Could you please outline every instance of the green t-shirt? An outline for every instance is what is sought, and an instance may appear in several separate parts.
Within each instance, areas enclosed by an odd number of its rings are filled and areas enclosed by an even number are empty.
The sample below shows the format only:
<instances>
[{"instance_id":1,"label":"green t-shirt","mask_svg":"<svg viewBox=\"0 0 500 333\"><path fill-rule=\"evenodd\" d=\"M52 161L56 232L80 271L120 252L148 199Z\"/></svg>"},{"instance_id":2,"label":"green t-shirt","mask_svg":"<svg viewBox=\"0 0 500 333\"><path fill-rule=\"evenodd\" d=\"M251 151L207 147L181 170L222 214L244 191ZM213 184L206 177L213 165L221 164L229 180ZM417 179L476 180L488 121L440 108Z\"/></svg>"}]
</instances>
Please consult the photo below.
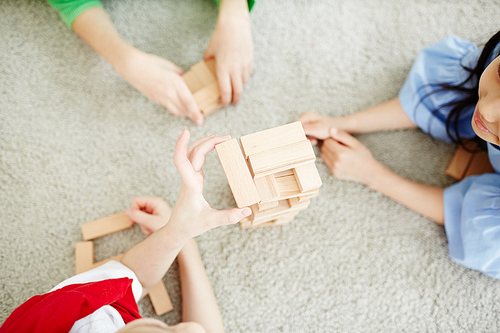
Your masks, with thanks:
<instances>
[{"instance_id":1,"label":"green t-shirt","mask_svg":"<svg viewBox=\"0 0 500 333\"><path fill-rule=\"evenodd\" d=\"M48 3L58 12L65 23L69 28L72 28L73 21L82 13L86 10L93 7L102 7L100 0L48 0ZM249 10L251 10L256 0L247 0L248 4ZM213 0L219 7L219 3L220 5L220 0Z\"/></svg>"}]
</instances>

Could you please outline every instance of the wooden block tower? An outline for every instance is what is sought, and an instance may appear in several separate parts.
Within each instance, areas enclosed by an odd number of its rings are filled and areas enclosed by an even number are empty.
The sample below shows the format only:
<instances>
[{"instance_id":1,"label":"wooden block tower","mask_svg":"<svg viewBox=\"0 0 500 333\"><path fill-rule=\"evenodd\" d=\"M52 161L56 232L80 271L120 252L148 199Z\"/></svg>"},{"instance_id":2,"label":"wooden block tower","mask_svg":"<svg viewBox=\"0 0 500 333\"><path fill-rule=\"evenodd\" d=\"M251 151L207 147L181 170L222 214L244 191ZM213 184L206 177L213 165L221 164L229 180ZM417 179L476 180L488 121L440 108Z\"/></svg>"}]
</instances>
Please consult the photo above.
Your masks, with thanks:
<instances>
[{"instance_id":1,"label":"wooden block tower","mask_svg":"<svg viewBox=\"0 0 500 333\"><path fill-rule=\"evenodd\" d=\"M283 225L291 221L301 211L309 207L310 199L318 194L322 183L315 164L315 154L309 141L306 137L300 121L240 137L241 149L236 138L216 145L216 150L235 200L238 207L251 206L252 214L240 222L240 226L244 228L279 225Z\"/></svg>"},{"instance_id":2,"label":"wooden block tower","mask_svg":"<svg viewBox=\"0 0 500 333\"><path fill-rule=\"evenodd\" d=\"M189 72L183 73L183 78L188 87L193 95L196 102L204 116L208 116L222 106L220 102L220 96L221 96L215 70L215 59L208 59L210 60L200 62L192 66Z\"/></svg>"}]
</instances>

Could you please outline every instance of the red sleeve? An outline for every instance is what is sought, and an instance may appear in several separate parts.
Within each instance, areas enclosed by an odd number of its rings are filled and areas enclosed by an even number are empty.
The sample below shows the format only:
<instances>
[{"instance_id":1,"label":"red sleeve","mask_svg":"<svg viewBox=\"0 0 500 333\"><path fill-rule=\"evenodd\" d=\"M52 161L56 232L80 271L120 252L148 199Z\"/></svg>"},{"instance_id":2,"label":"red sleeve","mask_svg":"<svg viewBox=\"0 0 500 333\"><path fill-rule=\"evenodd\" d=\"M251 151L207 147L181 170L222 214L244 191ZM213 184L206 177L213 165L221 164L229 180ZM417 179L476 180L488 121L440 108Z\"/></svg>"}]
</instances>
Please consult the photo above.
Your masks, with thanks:
<instances>
[{"instance_id":1,"label":"red sleeve","mask_svg":"<svg viewBox=\"0 0 500 333\"><path fill-rule=\"evenodd\" d=\"M132 291L132 280L128 278L119 278L81 284L73 284L45 294L32 297L20 306L11 314L0 328L0 333L9 332L34 332L38 333L45 332L68 332L77 320L85 317L105 305L110 305L118 311L126 323L141 318Z\"/></svg>"}]
</instances>

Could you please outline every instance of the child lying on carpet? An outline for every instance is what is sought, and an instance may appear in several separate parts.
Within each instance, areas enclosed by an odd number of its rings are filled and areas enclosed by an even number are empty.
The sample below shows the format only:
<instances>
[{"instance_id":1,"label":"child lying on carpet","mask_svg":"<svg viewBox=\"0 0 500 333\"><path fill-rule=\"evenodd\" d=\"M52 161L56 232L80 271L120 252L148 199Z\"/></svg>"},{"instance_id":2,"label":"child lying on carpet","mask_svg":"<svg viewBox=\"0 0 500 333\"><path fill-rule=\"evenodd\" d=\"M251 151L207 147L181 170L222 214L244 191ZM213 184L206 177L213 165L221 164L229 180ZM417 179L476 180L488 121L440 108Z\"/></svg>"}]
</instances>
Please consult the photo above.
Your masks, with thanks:
<instances>
[{"instance_id":1,"label":"child lying on carpet","mask_svg":"<svg viewBox=\"0 0 500 333\"><path fill-rule=\"evenodd\" d=\"M311 112L306 112L299 118L312 141L324 140L321 150L321 157L333 175L340 179L358 181L445 226L451 258L458 263L500 279L500 174L500 140L500 31L481 48L468 41L451 36L423 50L416 60L397 98L355 114L338 118L319 115ZM375 160L370 151L351 134L388 130L417 128L443 141L463 144L465 139L475 139L487 145L490 161L497 173L469 177L446 189L417 183L404 178L394 173Z\"/></svg>"},{"instance_id":2,"label":"child lying on carpet","mask_svg":"<svg viewBox=\"0 0 500 333\"><path fill-rule=\"evenodd\" d=\"M222 319L209 281L193 237L218 226L237 223L252 212L247 208L218 211L211 208L202 195L204 178L202 170L206 154L213 150L216 144L226 141L229 137L222 137L214 135L199 140L188 148L189 132L184 130L177 143L174 156L174 162L182 180L182 184L176 204L169 220L170 210L167 204L159 198L136 198L127 213L133 221L139 224L144 233L151 235L127 251L120 262L112 261L106 264L66 280L58 285L48 293L33 297L19 307L11 314L0 328L0 332L178 332L192 333L224 331ZM178 257L183 303L182 315L185 322L172 327L156 319L141 318L136 302L143 297L161 280L177 255Z\"/></svg>"},{"instance_id":3,"label":"child lying on carpet","mask_svg":"<svg viewBox=\"0 0 500 333\"><path fill-rule=\"evenodd\" d=\"M168 109L172 114L189 118L199 125L203 124L203 117L200 110L187 86L181 77L183 71L173 63L160 57L143 52L125 42L120 36L102 6L100 0L48 0L51 6L58 11L68 27L72 29L98 53L110 63L117 72L135 88L150 99ZM232 102L237 105L241 97L243 85L247 82L252 71L253 61L253 50L250 26L249 10L254 5L254 0L217 0L216 0L220 5L217 25L204 54L205 59L215 58L217 76L221 93L221 103L225 106Z\"/></svg>"}]
</instances>

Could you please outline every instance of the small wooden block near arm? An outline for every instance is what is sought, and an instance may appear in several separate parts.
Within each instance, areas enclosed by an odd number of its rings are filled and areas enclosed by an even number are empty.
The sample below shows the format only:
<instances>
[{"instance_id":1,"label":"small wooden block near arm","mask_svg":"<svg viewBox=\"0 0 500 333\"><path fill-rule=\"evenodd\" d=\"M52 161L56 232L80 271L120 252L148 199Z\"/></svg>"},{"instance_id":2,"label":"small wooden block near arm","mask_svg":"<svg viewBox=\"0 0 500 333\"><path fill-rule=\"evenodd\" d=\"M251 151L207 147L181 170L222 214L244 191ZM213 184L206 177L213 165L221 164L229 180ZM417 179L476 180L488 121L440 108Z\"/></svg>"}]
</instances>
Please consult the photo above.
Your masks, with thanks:
<instances>
[{"instance_id":1,"label":"small wooden block near arm","mask_svg":"<svg viewBox=\"0 0 500 333\"><path fill-rule=\"evenodd\" d=\"M81 242L77 242L75 246L75 268L76 274L80 274L93 268L94 258L94 245L92 241L85 241Z\"/></svg>"},{"instance_id":2,"label":"small wooden block near arm","mask_svg":"<svg viewBox=\"0 0 500 333\"><path fill-rule=\"evenodd\" d=\"M313 161L312 163L307 164L294 168L294 172L300 191L301 192L305 192L313 189L318 188L322 185L322 182L317 169Z\"/></svg>"},{"instance_id":3,"label":"small wooden block near arm","mask_svg":"<svg viewBox=\"0 0 500 333\"><path fill-rule=\"evenodd\" d=\"M149 295L151 302L157 315L162 315L172 310L173 310L173 306L163 281L161 281L150 290Z\"/></svg>"},{"instance_id":4,"label":"small wooden block near arm","mask_svg":"<svg viewBox=\"0 0 500 333\"><path fill-rule=\"evenodd\" d=\"M458 180L463 179L471 161L473 154L467 151L461 146L459 146L450 163L445 173L447 175Z\"/></svg>"},{"instance_id":5,"label":"small wooden block near arm","mask_svg":"<svg viewBox=\"0 0 500 333\"><path fill-rule=\"evenodd\" d=\"M81 227L82 233L84 240L89 240L104 236L112 233L126 229L132 226L132 222L124 212L122 212L107 217L105 218L82 224Z\"/></svg>"},{"instance_id":6,"label":"small wooden block near arm","mask_svg":"<svg viewBox=\"0 0 500 333\"><path fill-rule=\"evenodd\" d=\"M307 140L301 123L299 121L255 133L240 137L241 146L246 158L251 155L263 152L271 149L276 148L300 141Z\"/></svg>"},{"instance_id":7,"label":"small wooden block near arm","mask_svg":"<svg viewBox=\"0 0 500 333\"><path fill-rule=\"evenodd\" d=\"M238 208L249 206L258 202L260 202L260 197L243 156L236 139L233 139L217 145L215 147L221 163Z\"/></svg>"}]
</instances>

